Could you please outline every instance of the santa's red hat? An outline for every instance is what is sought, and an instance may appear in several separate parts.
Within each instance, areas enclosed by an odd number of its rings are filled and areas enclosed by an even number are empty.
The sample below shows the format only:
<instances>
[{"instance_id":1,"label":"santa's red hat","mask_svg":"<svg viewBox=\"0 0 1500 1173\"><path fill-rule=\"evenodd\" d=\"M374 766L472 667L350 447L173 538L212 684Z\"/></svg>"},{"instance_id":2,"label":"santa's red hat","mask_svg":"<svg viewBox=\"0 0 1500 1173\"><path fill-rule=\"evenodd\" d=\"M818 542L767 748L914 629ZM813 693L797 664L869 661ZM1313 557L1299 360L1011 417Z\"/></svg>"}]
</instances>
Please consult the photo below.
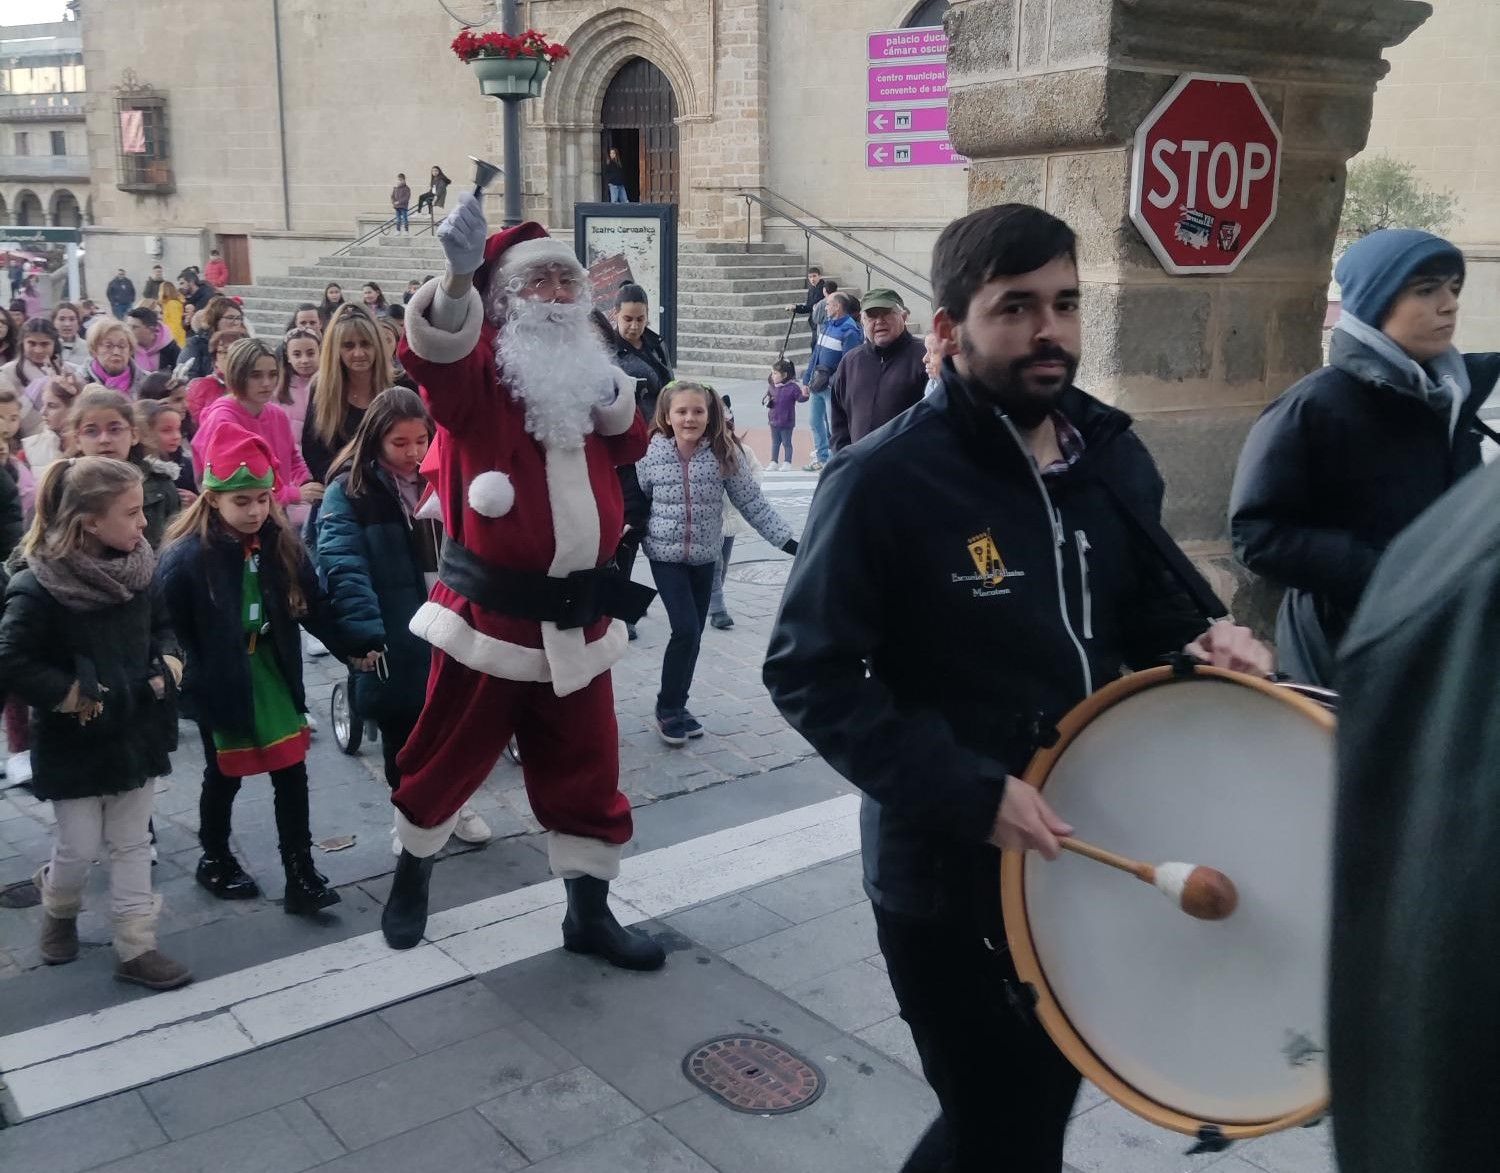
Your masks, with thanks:
<instances>
[{"instance_id":1,"label":"santa's red hat","mask_svg":"<svg viewBox=\"0 0 1500 1173\"><path fill-rule=\"evenodd\" d=\"M203 488L218 492L252 491L274 489L277 480L278 464L266 440L233 422L226 421L215 428L208 441L203 474Z\"/></svg>"},{"instance_id":2,"label":"santa's red hat","mask_svg":"<svg viewBox=\"0 0 1500 1173\"><path fill-rule=\"evenodd\" d=\"M486 241L483 263L474 276L474 285L482 296L488 296L491 282L497 274L502 283L536 264L554 265L569 269L582 279L586 272L569 246L550 236L541 224L529 221L493 234Z\"/></svg>"}]
</instances>

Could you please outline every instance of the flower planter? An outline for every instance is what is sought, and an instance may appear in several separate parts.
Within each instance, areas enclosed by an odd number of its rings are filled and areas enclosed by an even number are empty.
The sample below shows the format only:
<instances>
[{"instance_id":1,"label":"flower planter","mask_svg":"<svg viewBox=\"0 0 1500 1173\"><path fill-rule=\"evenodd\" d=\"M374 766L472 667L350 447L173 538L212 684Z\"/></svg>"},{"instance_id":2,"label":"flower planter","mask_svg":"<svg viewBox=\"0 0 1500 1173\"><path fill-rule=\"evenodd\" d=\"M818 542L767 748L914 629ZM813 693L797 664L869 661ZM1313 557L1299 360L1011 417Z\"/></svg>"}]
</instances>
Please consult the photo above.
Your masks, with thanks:
<instances>
[{"instance_id":1,"label":"flower planter","mask_svg":"<svg viewBox=\"0 0 1500 1173\"><path fill-rule=\"evenodd\" d=\"M538 57L478 56L469 62L479 80L482 93L487 96L533 98L539 96L544 81L550 71L550 63Z\"/></svg>"}]
</instances>

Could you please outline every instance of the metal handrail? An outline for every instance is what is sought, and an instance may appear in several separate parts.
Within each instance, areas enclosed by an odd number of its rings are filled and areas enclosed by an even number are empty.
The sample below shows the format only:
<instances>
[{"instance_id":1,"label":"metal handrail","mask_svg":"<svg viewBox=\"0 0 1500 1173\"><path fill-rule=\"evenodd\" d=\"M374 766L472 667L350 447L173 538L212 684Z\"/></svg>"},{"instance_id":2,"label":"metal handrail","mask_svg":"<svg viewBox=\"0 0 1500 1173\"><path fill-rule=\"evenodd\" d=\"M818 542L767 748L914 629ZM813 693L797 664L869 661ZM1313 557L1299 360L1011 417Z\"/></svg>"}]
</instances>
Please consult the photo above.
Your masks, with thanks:
<instances>
[{"instance_id":1,"label":"metal handrail","mask_svg":"<svg viewBox=\"0 0 1500 1173\"><path fill-rule=\"evenodd\" d=\"M378 235L382 235L395 223L397 219L393 216L356 239L342 246L330 254L330 258L344 255L356 247L368 241ZM435 231L436 221L432 220L428 225L413 231L409 231L409 236L421 236Z\"/></svg>"},{"instance_id":2,"label":"metal handrail","mask_svg":"<svg viewBox=\"0 0 1500 1173\"><path fill-rule=\"evenodd\" d=\"M767 188L756 188L770 198L766 199L749 190L743 190L738 194L747 201L746 245L751 244L750 203L754 201L773 215L788 221L804 232L809 260L811 239L815 237L822 242L852 258L866 270L866 289L870 285L872 272L878 272L906 290L932 303L933 297L931 285L921 273L843 229L831 224L787 198ZM823 229L840 234L866 252L879 257L905 274L905 278L884 268L805 223L795 215L775 206L777 203L791 208L817 222Z\"/></svg>"}]
</instances>

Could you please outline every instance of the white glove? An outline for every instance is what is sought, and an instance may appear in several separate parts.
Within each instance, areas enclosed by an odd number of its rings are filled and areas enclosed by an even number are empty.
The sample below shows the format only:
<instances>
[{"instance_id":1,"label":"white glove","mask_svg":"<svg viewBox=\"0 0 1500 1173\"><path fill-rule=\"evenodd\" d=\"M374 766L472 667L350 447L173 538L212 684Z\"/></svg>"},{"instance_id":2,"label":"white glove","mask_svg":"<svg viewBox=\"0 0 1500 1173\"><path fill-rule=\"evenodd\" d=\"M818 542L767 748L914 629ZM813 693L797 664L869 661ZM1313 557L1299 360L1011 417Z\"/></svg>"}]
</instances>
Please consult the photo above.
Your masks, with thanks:
<instances>
[{"instance_id":1,"label":"white glove","mask_svg":"<svg viewBox=\"0 0 1500 1173\"><path fill-rule=\"evenodd\" d=\"M472 274L482 266L488 230L480 198L471 193L464 193L459 199L455 207L438 227L437 236L447 258L449 271L457 276Z\"/></svg>"}]
</instances>

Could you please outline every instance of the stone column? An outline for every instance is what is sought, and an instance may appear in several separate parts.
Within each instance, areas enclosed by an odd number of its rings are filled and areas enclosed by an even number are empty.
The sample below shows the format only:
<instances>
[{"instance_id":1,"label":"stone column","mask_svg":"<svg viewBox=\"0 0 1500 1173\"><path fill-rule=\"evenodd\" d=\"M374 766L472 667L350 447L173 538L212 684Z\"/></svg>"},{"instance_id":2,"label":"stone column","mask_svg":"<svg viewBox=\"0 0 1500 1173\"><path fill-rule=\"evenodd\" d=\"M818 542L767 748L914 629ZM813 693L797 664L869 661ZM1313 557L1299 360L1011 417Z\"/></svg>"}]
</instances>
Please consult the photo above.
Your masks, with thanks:
<instances>
[{"instance_id":1,"label":"stone column","mask_svg":"<svg viewBox=\"0 0 1500 1173\"><path fill-rule=\"evenodd\" d=\"M1347 162L1366 142L1375 85L1388 69L1381 52L1409 35L1432 12L1429 4L1408 0L956 0L949 13L950 130L955 147L971 158L969 207L1016 201L1038 204L1067 220L1078 233L1084 296L1084 338L1079 385L1132 414L1167 479L1166 523L1239 616L1264 625L1268 601L1228 555L1227 498L1242 437L1264 404L1321 362L1320 337ZM1242 74L1251 77L1284 136L1278 217L1233 274L1170 277L1129 220L1130 149L1136 129L1180 73Z\"/></svg>"}]
</instances>

